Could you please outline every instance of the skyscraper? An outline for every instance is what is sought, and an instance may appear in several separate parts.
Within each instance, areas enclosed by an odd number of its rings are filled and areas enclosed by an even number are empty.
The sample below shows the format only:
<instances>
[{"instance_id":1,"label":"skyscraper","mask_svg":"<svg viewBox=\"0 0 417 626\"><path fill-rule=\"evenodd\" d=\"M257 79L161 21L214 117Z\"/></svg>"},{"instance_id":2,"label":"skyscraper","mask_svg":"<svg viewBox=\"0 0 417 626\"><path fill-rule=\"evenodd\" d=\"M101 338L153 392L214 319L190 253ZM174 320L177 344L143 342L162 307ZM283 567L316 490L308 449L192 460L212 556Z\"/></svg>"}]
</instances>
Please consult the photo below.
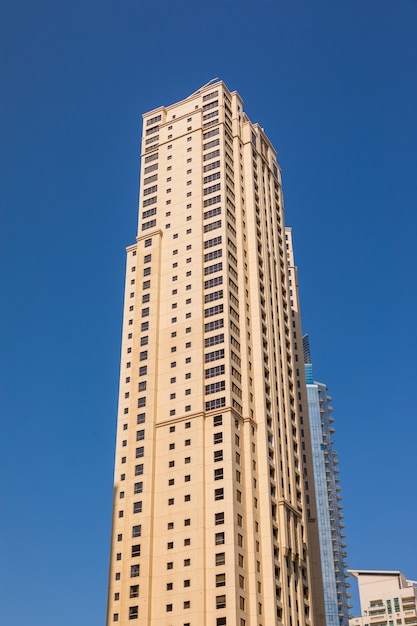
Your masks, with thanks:
<instances>
[{"instance_id":1,"label":"skyscraper","mask_svg":"<svg viewBox=\"0 0 417 626\"><path fill-rule=\"evenodd\" d=\"M350 584L346 582L347 574L345 561L346 551L343 519L337 454L333 446L332 436L335 431L333 424L331 401L326 385L314 380L308 335L304 335L303 344L310 426L318 526L326 621L326 626L348 626L349 620L348 588Z\"/></svg>"},{"instance_id":2,"label":"skyscraper","mask_svg":"<svg viewBox=\"0 0 417 626\"><path fill-rule=\"evenodd\" d=\"M219 81L205 86L181 102L144 114L138 232L136 243L128 247L115 468L114 504L107 623L179 626L290 626L319 625L324 614L319 563L314 556L318 544L313 480L308 484L311 461L299 315L289 284L292 275L287 258L280 171L273 146L259 125L251 123L243 110L242 98Z\"/></svg>"}]
</instances>

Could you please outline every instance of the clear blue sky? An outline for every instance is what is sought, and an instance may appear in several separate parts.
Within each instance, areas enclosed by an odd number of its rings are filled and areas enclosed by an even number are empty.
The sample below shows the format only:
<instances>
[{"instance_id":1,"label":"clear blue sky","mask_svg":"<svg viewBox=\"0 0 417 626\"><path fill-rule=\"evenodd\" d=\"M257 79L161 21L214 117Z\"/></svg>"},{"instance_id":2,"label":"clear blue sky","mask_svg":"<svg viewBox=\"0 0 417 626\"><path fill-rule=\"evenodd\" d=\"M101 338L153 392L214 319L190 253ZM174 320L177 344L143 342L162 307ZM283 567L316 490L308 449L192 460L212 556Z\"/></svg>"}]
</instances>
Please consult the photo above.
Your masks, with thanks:
<instances>
[{"instance_id":1,"label":"clear blue sky","mask_svg":"<svg viewBox=\"0 0 417 626\"><path fill-rule=\"evenodd\" d=\"M287 224L292 226L299 273L304 332L309 332L316 378L328 384L335 411L350 567L400 569L410 578L417 578L416 413L417 295L416 291L417 231L417 0L321 0L195 1L84 0L3 0L0 7L1 87L1 135L0 246L2 277L1 335L2 513L0 517L2 548L0 623L9 626L103 626L105 617L125 247L134 242L136 232L141 113L184 98L215 76L242 95L249 117L263 126L277 149L283 174Z\"/></svg>"}]
</instances>

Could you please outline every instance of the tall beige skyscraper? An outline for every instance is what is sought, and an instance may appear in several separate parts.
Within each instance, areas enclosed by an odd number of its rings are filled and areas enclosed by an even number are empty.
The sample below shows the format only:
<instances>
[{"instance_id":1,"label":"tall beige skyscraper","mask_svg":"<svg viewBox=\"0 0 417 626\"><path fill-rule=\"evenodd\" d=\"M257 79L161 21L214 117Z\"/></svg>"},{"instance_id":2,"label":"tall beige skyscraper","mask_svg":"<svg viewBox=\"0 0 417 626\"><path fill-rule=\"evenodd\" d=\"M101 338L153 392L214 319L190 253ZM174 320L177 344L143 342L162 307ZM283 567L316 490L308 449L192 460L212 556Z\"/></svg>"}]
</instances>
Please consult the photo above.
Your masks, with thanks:
<instances>
[{"instance_id":1,"label":"tall beige skyscraper","mask_svg":"<svg viewBox=\"0 0 417 626\"><path fill-rule=\"evenodd\" d=\"M114 505L107 624L136 622L141 626L299 626L324 624L320 572L313 567L316 536L314 489L309 482L310 461L301 329L299 322L294 261L287 256L280 171L273 146L261 128L246 117L240 96L219 82L205 86L181 102L144 114L143 127L138 234L135 245L128 246L115 469Z\"/></svg>"}]
</instances>

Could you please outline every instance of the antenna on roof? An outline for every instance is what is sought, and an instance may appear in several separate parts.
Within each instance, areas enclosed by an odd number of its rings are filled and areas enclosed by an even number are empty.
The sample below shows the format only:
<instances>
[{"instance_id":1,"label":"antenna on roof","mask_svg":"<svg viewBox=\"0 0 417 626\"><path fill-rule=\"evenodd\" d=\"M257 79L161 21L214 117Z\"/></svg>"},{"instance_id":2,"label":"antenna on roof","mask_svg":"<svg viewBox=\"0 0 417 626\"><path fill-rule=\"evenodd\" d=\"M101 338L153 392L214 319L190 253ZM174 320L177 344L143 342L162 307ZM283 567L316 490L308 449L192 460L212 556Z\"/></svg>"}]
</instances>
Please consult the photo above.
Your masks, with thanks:
<instances>
[{"instance_id":1,"label":"antenna on roof","mask_svg":"<svg viewBox=\"0 0 417 626\"><path fill-rule=\"evenodd\" d=\"M190 97L199 93L200 93L201 90L209 86L219 80L219 77L215 77L209 81L196 91L192 93Z\"/></svg>"}]
</instances>

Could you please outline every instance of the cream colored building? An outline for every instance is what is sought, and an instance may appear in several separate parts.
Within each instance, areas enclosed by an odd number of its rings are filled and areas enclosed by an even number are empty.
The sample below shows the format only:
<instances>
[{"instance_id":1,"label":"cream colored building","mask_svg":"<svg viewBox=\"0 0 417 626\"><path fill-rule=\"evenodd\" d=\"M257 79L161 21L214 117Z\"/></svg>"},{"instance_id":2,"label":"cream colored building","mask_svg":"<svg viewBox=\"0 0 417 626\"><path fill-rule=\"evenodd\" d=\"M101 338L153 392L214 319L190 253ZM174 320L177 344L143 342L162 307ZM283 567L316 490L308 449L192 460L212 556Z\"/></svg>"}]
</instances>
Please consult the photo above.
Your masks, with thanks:
<instances>
[{"instance_id":1,"label":"cream colored building","mask_svg":"<svg viewBox=\"0 0 417 626\"><path fill-rule=\"evenodd\" d=\"M137 623L144 626L322 626L324 616L304 374L301 330L298 309L295 272L290 243L285 234L281 177L275 151L261 127L247 119L240 96L220 82L207 85L181 102L144 114L143 127L138 233L136 243L128 247L115 468L114 504L107 625Z\"/></svg>"},{"instance_id":2,"label":"cream colored building","mask_svg":"<svg viewBox=\"0 0 417 626\"><path fill-rule=\"evenodd\" d=\"M417 626L417 581L408 581L400 571L360 570L350 570L350 574L356 578L358 583L362 616L349 619L349 626Z\"/></svg>"}]
</instances>

